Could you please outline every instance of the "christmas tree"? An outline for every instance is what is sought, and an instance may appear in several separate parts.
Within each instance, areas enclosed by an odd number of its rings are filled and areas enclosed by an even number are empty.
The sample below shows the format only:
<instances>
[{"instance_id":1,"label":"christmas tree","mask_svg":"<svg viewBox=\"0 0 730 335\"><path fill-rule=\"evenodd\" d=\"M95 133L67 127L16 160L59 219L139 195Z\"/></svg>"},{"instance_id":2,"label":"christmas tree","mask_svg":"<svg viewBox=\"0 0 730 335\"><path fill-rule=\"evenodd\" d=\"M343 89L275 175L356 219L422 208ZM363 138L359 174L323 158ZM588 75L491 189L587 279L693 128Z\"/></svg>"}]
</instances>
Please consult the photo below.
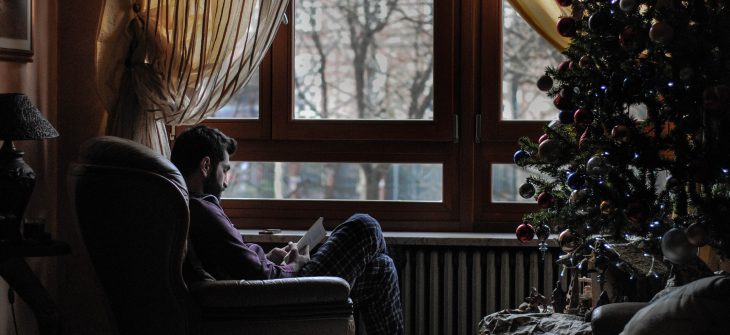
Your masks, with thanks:
<instances>
[{"instance_id":1,"label":"christmas tree","mask_svg":"<svg viewBox=\"0 0 730 335\"><path fill-rule=\"evenodd\" d=\"M527 215L517 230L518 239L529 240L536 234L545 250L545 241L551 231L558 234L561 248L568 253L567 262L576 266L590 256L598 269L611 259L596 249L611 248L601 239L640 240L647 253L663 256L673 262L680 263L693 255L696 247L710 245L723 257L730 257L730 0L556 0L560 5L572 7L572 17L561 17L556 27L561 35L573 38L564 53L566 60L546 72L537 82L538 87L553 99L558 117L543 129L545 133L538 141L522 137L513 159L517 165L537 169L542 174L530 176L518 191L525 198L535 197L541 210Z\"/></svg>"}]
</instances>

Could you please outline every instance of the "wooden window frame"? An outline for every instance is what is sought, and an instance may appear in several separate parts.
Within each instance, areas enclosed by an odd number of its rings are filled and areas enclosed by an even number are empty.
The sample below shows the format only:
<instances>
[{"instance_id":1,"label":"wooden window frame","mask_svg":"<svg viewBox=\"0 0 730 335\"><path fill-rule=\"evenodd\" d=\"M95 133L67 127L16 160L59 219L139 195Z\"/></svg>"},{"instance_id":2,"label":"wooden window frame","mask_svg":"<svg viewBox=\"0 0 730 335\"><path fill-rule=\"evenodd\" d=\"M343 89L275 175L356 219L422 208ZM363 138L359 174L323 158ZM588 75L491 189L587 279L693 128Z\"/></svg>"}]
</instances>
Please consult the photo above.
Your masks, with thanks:
<instances>
[{"instance_id":1,"label":"wooden window frame","mask_svg":"<svg viewBox=\"0 0 730 335\"><path fill-rule=\"evenodd\" d=\"M356 211L369 213L378 219L385 230L398 231L512 232L524 213L535 210L536 204L491 203L491 163L511 163L519 136L539 136L545 122L501 121L502 1L481 1L477 0L443 1L436 0L435 24L434 121L339 121L293 120L293 23L281 26L270 51L260 66L260 118L256 120L209 120L204 123L218 128L239 141L239 149L230 159L239 161L436 163L443 165L443 200L439 203L372 201L288 200L224 200L223 205L236 227L244 229L277 228L306 229L316 217L325 216L325 226L330 229ZM293 18L291 2L286 15Z\"/></svg>"},{"instance_id":2,"label":"wooden window frame","mask_svg":"<svg viewBox=\"0 0 730 335\"><path fill-rule=\"evenodd\" d=\"M518 138L525 136L533 137L535 141L542 132L545 121L509 121L501 119L502 83L502 42L503 34L502 30L503 10L502 1L496 1L491 5L481 7L482 24L480 28L483 42L480 46L483 62L480 70L482 81L479 95L483 100L479 105L479 112L483 117L483 121L480 125L482 136L477 153L482 159L477 160L477 170L476 183L485 187L476 187L476 201L482 205L477 207L476 215L475 230L480 231L503 232L513 232L517 223L521 222L523 214L538 210L537 204L511 203L493 203L491 198L492 184L492 164L513 163L513 154L518 148Z\"/></svg>"}]
</instances>

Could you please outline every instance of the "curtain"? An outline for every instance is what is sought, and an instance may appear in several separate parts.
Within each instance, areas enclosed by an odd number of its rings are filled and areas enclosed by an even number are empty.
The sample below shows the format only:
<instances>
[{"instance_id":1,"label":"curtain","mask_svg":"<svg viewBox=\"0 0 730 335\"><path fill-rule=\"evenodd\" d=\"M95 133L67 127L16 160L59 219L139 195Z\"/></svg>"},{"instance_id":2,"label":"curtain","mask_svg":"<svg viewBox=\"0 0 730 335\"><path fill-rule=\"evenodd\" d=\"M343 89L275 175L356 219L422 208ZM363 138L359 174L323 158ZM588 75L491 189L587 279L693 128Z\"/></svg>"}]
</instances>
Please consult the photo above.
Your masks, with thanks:
<instances>
[{"instance_id":1,"label":"curtain","mask_svg":"<svg viewBox=\"0 0 730 335\"><path fill-rule=\"evenodd\" d=\"M100 97L108 113L107 134L132 139L168 156L170 151L165 125L175 126L197 124L224 105L236 91L246 84L269 48L289 0L106 0L103 6L97 38L96 61L97 84Z\"/></svg>"},{"instance_id":2,"label":"curtain","mask_svg":"<svg viewBox=\"0 0 730 335\"><path fill-rule=\"evenodd\" d=\"M560 51L564 50L570 43L570 39L559 35L556 28L557 23L560 17L571 15L570 7L565 7L559 6L555 0L509 0L509 2L516 11L539 33L557 49Z\"/></svg>"}]
</instances>

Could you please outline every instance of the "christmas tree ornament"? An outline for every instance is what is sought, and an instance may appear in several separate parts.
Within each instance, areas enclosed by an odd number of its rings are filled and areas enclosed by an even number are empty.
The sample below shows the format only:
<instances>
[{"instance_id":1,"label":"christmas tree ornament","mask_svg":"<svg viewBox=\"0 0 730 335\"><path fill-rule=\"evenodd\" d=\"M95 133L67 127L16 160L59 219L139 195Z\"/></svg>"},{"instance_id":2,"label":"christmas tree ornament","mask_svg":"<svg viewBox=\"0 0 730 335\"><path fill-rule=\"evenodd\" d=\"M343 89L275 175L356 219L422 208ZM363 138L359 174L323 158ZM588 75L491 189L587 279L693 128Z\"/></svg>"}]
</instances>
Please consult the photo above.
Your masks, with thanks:
<instances>
[{"instance_id":1,"label":"christmas tree ornament","mask_svg":"<svg viewBox=\"0 0 730 335\"><path fill-rule=\"evenodd\" d=\"M667 44L673 40L674 34L674 30L671 25L663 21L659 21L652 25L649 31L649 37L651 41L656 43L663 44Z\"/></svg>"},{"instance_id":2,"label":"christmas tree ornament","mask_svg":"<svg viewBox=\"0 0 730 335\"><path fill-rule=\"evenodd\" d=\"M545 192L543 192L538 195L537 202L539 207L546 209L549 208L553 206L555 202L555 199L552 194Z\"/></svg>"},{"instance_id":3,"label":"christmas tree ornament","mask_svg":"<svg viewBox=\"0 0 730 335\"><path fill-rule=\"evenodd\" d=\"M709 236L707 230L705 226L699 223L695 222L687 228L685 233L688 241L692 246L697 247L703 247L709 243Z\"/></svg>"},{"instance_id":4,"label":"christmas tree ornament","mask_svg":"<svg viewBox=\"0 0 730 335\"><path fill-rule=\"evenodd\" d=\"M574 113L570 110L563 110L559 112L558 117L561 123L566 125L568 124L572 124L574 121Z\"/></svg>"},{"instance_id":5,"label":"christmas tree ornament","mask_svg":"<svg viewBox=\"0 0 730 335\"><path fill-rule=\"evenodd\" d=\"M542 134L538 140L538 144L541 143L546 140L549 139L549 135L547 134Z\"/></svg>"},{"instance_id":6,"label":"christmas tree ornament","mask_svg":"<svg viewBox=\"0 0 730 335\"><path fill-rule=\"evenodd\" d=\"M519 188L519 193L521 197L527 199L531 198L535 195L536 191L535 186L530 183L523 183Z\"/></svg>"},{"instance_id":7,"label":"christmas tree ornament","mask_svg":"<svg viewBox=\"0 0 730 335\"><path fill-rule=\"evenodd\" d=\"M579 66L582 68L586 68L590 65L591 61L591 58L587 55L583 55L579 60Z\"/></svg>"},{"instance_id":8,"label":"christmas tree ornament","mask_svg":"<svg viewBox=\"0 0 730 335\"><path fill-rule=\"evenodd\" d=\"M562 73L567 71L571 66L572 61L568 60L565 60L561 62L558 67L557 70Z\"/></svg>"},{"instance_id":9,"label":"christmas tree ornament","mask_svg":"<svg viewBox=\"0 0 730 335\"><path fill-rule=\"evenodd\" d=\"M546 92L552 88L553 84L553 79L549 76L547 75L543 75L538 79L537 84L538 89L542 91Z\"/></svg>"},{"instance_id":10,"label":"christmas tree ornament","mask_svg":"<svg viewBox=\"0 0 730 335\"><path fill-rule=\"evenodd\" d=\"M603 176L610 171L609 161L605 156L601 155L595 155L589 159L586 164L586 170L589 175L598 177Z\"/></svg>"},{"instance_id":11,"label":"christmas tree ornament","mask_svg":"<svg viewBox=\"0 0 730 335\"><path fill-rule=\"evenodd\" d=\"M514 163L519 166L524 166L525 160L529 158L530 154L527 152L523 150L519 150L514 153L513 158Z\"/></svg>"},{"instance_id":12,"label":"christmas tree ornament","mask_svg":"<svg viewBox=\"0 0 730 335\"><path fill-rule=\"evenodd\" d=\"M638 49L644 45L644 35L640 29L634 25L627 25L619 35L619 42L621 46L624 50L631 51Z\"/></svg>"},{"instance_id":13,"label":"christmas tree ornament","mask_svg":"<svg viewBox=\"0 0 730 335\"><path fill-rule=\"evenodd\" d=\"M581 188L584 186L585 182L584 178L582 177L580 173L576 172L571 172L566 179L566 185L573 190L576 190Z\"/></svg>"},{"instance_id":14,"label":"christmas tree ornament","mask_svg":"<svg viewBox=\"0 0 730 335\"><path fill-rule=\"evenodd\" d=\"M647 207L645 203L640 201L631 201L626 207L626 216L631 224L639 224L643 223L647 221L649 216L649 212Z\"/></svg>"},{"instance_id":15,"label":"christmas tree ornament","mask_svg":"<svg viewBox=\"0 0 730 335\"><path fill-rule=\"evenodd\" d=\"M550 227L544 224L537 227L536 231L536 235L539 241L546 241L550 234Z\"/></svg>"},{"instance_id":16,"label":"christmas tree ornament","mask_svg":"<svg viewBox=\"0 0 730 335\"><path fill-rule=\"evenodd\" d=\"M525 223L521 223L516 229L516 236L519 241L523 243L527 242L532 240L535 234L535 231L531 224Z\"/></svg>"},{"instance_id":17,"label":"christmas tree ornament","mask_svg":"<svg viewBox=\"0 0 730 335\"><path fill-rule=\"evenodd\" d=\"M611 136L616 143L621 144L625 144L629 143L630 139L630 131L628 127L624 125L615 125L611 131Z\"/></svg>"},{"instance_id":18,"label":"christmas tree ornament","mask_svg":"<svg viewBox=\"0 0 730 335\"><path fill-rule=\"evenodd\" d=\"M570 102L568 98L565 98L562 94L558 94L554 97L553 102L556 108L562 110L569 109L570 107Z\"/></svg>"},{"instance_id":19,"label":"christmas tree ornament","mask_svg":"<svg viewBox=\"0 0 730 335\"><path fill-rule=\"evenodd\" d=\"M557 23L557 30L560 35L564 37L569 37L569 38L574 36L576 32L576 21L571 17L561 17Z\"/></svg>"},{"instance_id":20,"label":"christmas tree ornament","mask_svg":"<svg viewBox=\"0 0 730 335\"><path fill-rule=\"evenodd\" d=\"M572 252L578 248L583 242L578 233L571 229L567 229L559 234L558 238L558 242L562 251L568 253Z\"/></svg>"},{"instance_id":21,"label":"christmas tree ornament","mask_svg":"<svg viewBox=\"0 0 730 335\"><path fill-rule=\"evenodd\" d=\"M583 150L584 144L587 139L588 139L589 133L588 129L585 129L582 133L580 137L578 142L578 146L580 150Z\"/></svg>"},{"instance_id":22,"label":"christmas tree ornament","mask_svg":"<svg viewBox=\"0 0 730 335\"><path fill-rule=\"evenodd\" d=\"M625 12L629 12L633 11L636 7L637 3L638 0L620 0L619 5L620 9Z\"/></svg>"},{"instance_id":23,"label":"christmas tree ornament","mask_svg":"<svg viewBox=\"0 0 730 335\"><path fill-rule=\"evenodd\" d=\"M570 204L575 205L577 205L581 203L585 200L587 199L590 194L590 190L588 189L578 189L580 190L575 190L571 192L569 199Z\"/></svg>"},{"instance_id":24,"label":"christmas tree ornament","mask_svg":"<svg viewBox=\"0 0 730 335\"><path fill-rule=\"evenodd\" d=\"M600 207L599 207L602 214L606 215L610 215L613 211L614 208L610 201L606 200L602 200L600 204Z\"/></svg>"},{"instance_id":25,"label":"christmas tree ornament","mask_svg":"<svg viewBox=\"0 0 730 335\"><path fill-rule=\"evenodd\" d=\"M661 248L663 256L672 263L677 264L685 264L695 256L696 248L691 246L688 241L684 231L678 228L672 228L664 234L661 240Z\"/></svg>"},{"instance_id":26,"label":"christmas tree ornament","mask_svg":"<svg viewBox=\"0 0 730 335\"><path fill-rule=\"evenodd\" d=\"M572 0L556 0L556 1L560 6L567 7L572 5Z\"/></svg>"},{"instance_id":27,"label":"christmas tree ornament","mask_svg":"<svg viewBox=\"0 0 730 335\"><path fill-rule=\"evenodd\" d=\"M539 144L538 149L538 155L540 159L552 162L560 158L561 152L561 148L559 142L552 139L548 139Z\"/></svg>"},{"instance_id":28,"label":"christmas tree ornament","mask_svg":"<svg viewBox=\"0 0 730 335\"><path fill-rule=\"evenodd\" d=\"M665 186L668 190L673 191L675 192L680 190L681 188L681 181L676 177L672 175L668 175L665 182Z\"/></svg>"},{"instance_id":29,"label":"christmas tree ornament","mask_svg":"<svg viewBox=\"0 0 730 335\"><path fill-rule=\"evenodd\" d=\"M623 82L622 85L625 93L632 94L632 95L637 93L641 88L641 83L642 85L641 79L636 76L632 75L626 77Z\"/></svg>"},{"instance_id":30,"label":"christmas tree ornament","mask_svg":"<svg viewBox=\"0 0 730 335\"><path fill-rule=\"evenodd\" d=\"M574 113L574 118L575 122L583 127L587 127L593 120L593 114L590 110L582 108L578 108Z\"/></svg>"},{"instance_id":31,"label":"christmas tree ornament","mask_svg":"<svg viewBox=\"0 0 730 335\"><path fill-rule=\"evenodd\" d=\"M588 22L588 26L590 30L596 33L601 33L607 31L609 27L611 19L610 13L604 10L600 10L590 15Z\"/></svg>"}]
</instances>

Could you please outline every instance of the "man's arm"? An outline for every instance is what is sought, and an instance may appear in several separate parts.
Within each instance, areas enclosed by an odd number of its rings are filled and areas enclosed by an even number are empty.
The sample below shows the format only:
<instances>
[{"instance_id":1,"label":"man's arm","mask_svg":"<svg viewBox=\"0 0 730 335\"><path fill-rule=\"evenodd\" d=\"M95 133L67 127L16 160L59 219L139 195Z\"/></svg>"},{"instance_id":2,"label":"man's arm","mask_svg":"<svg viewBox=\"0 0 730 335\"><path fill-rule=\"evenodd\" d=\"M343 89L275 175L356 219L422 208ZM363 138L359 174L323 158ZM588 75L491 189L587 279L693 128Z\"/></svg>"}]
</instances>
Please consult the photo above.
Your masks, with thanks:
<instances>
[{"instance_id":1,"label":"man's arm","mask_svg":"<svg viewBox=\"0 0 730 335\"><path fill-rule=\"evenodd\" d=\"M265 279L289 277L295 276L295 271L291 265L272 262L266 256L262 248L255 244L244 243L239 232L233 225L218 204L202 199L190 198L190 205L191 220L190 229L190 236L196 247L197 254L203 263L203 267L217 278L244 279Z\"/></svg>"}]
</instances>

